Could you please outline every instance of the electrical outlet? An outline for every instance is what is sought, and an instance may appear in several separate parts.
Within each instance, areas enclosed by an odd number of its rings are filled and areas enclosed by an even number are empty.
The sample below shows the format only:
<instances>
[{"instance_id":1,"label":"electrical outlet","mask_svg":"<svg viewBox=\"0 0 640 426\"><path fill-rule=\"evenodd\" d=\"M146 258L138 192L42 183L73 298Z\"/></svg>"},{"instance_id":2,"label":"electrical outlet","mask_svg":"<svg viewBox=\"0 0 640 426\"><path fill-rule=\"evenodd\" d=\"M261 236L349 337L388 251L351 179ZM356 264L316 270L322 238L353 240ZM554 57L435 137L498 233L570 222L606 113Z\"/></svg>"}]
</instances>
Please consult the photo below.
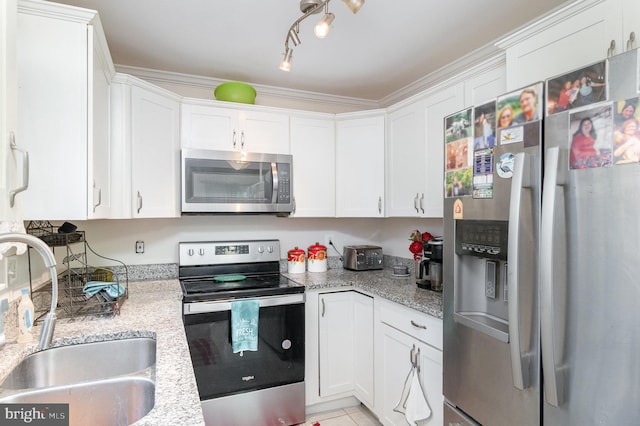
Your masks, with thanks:
<instances>
[{"instance_id":1,"label":"electrical outlet","mask_svg":"<svg viewBox=\"0 0 640 426\"><path fill-rule=\"evenodd\" d=\"M331 234L327 234L326 236L325 234L325 238L324 245L328 248L330 246L333 241L332 235Z\"/></svg>"},{"instance_id":2,"label":"electrical outlet","mask_svg":"<svg viewBox=\"0 0 640 426\"><path fill-rule=\"evenodd\" d=\"M135 244L135 252L139 254L144 253L144 242L140 240L137 240Z\"/></svg>"}]
</instances>

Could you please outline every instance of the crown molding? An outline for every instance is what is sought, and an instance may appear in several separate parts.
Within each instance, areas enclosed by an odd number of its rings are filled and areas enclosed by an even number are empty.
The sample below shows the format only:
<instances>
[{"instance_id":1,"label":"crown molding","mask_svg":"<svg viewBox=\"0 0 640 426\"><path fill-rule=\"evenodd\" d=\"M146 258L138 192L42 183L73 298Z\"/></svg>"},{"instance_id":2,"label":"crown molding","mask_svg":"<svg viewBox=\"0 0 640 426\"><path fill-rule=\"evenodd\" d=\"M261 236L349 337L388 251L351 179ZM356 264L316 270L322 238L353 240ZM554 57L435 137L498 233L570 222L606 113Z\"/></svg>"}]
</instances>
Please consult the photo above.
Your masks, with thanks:
<instances>
[{"instance_id":1,"label":"crown molding","mask_svg":"<svg viewBox=\"0 0 640 426\"><path fill-rule=\"evenodd\" d=\"M566 5L557 7L543 16L523 26L519 29L514 31L495 42L495 45L501 49L507 49L549 28L550 27L581 13L585 10L595 6L604 2L606 0L576 0Z\"/></svg>"},{"instance_id":2,"label":"crown molding","mask_svg":"<svg viewBox=\"0 0 640 426\"><path fill-rule=\"evenodd\" d=\"M249 83L260 93L272 97L286 99L291 99L303 101L309 103L318 103L333 104L351 107L359 109L367 109L378 108L378 102L364 99L335 95L264 85ZM116 64L116 70L119 72L129 74L150 82L175 84L179 85L213 90L218 85L229 80L165 71Z\"/></svg>"}]
</instances>

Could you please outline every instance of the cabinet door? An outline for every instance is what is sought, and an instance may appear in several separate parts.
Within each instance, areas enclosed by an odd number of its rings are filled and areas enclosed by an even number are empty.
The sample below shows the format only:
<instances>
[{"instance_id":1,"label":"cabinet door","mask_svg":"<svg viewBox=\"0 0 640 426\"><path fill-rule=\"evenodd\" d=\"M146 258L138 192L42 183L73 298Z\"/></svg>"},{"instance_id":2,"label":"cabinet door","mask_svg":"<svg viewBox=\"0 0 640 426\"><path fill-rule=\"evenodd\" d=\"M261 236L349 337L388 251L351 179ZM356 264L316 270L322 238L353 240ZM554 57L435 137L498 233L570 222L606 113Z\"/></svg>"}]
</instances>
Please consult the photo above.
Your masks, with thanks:
<instances>
[{"instance_id":1,"label":"cabinet door","mask_svg":"<svg viewBox=\"0 0 640 426\"><path fill-rule=\"evenodd\" d=\"M179 105L178 101L139 87L133 86L131 93L131 127L132 199L133 217L176 217L180 216L179 201Z\"/></svg>"},{"instance_id":2,"label":"cabinet door","mask_svg":"<svg viewBox=\"0 0 640 426\"><path fill-rule=\"evenodd\" d=\"M407 425L406 419L402 413L394 411L400 400L405 383L411 369L411 355L418 356L419 374L419 379L428 404L432 413L425 424L430 425L443 425L442 406L443 401L442 392L442 357L441 352L385 324L381 324L379 334L380 340L377 344L378 348L376 352L379 357L376 370L378 383L377 390L376 413L384 425Z\"/></svg>"},{"instance_id":3,"label":"cabinet door","mask_svg":"<svg viewBox=\"0 0 640 426\"><path fill-rule=\"evenodd\" d=\"M291 117L291 153L293 157L294 207L293 217L335 217L335 124L333 118L320 119Z\"/></svg>"},{"instance_id":4,"label":"cabinet door","mask_svg":"<svg viewBox=\"0 0 640 426\"><path fill-rule=\"evenodd\" d=\"M354 391L355 395L360 401L371 409L375 408L374 407L374 341L373 298L356 292L352 292L353 302L353 313L354 333L353 337L354 351L353 369L354 379Z\"/></svg>"},{"instance_id":5,"label":"cabinet door","mask_svg":"<svg viewBox=\"0 0 640 426\"><path fill-rule=\"evenodd\" d=\"M19 9L17 27L18 130L17 135L19 142L29 153L30 174L29 189L23 193L23 212L25 220L81 220L87 218L88 175L87 170L88 120L87 25L64 19L58 19Z\"/></svg>"},{"instance_id":6,"label":"cabinet door","mask_svg":"<svg viewBox=\"0 0 640 426\"><path fill-rule=\"evenodd\" d=\"M237 111L233 110L209 106L182 104L181 129L181 146L184 148L189 148L232 151L238 147L239 137L236 133L238 115Z\"/></svg>"},{"instance_id":7,"label":"cabinet door","mask_svg":"<svg viewBox=\"0 0 640 426\"><path fill-rule=\"evenodd\" d=\"M345 392L352 392L354 380L354 336L353 305L352 292L323 293L319 297L319 337L320 357L319 361L320 379L320 396L325 397Z\"/></svg>"},{"instance_id":8,"label":"cabinet door","mask_svg":"<svg viewBox=\"0 0 640 426\"><path fill-rule=\"evenodd\" d=\"M289 118L288 114L257 111L239 111L239 118L238 129L239 135L239 149L249 152L282 154L290 154L289 137Z\"/></svg>"},{"instance_id":9,"label":"cabinet door","mask_svg":"<svg viewBox=\"0 0 640 426\"><path fill-rule=\"evenodd\" d=\"M103 52L97 40L94 27L90 27L89 49L93 53L89 73L92 89L89 93L89 131L90 136L88 148L88 190L87 199L89 203L88 207L88 218L110 218L112 213L111 182L111 149L110 126L110 79L109 66L107 58L108 52Z\"/></svg>"},{"instance_id":10,"label":"cabinet door","mask_svg":"<svg viewBox=\"0 0 640 426\"><path fill-rule=\"evenodd\" d=\"M567 10L550 25L548 21L536 24L501 43L506 50L507 66L507 90L511 90L567 72L602 60L607 57L607 52L612 39L616 39L616 51L621 53L624 49L619 37L620 15L612 19L610 11L612 0L605 2L599 2L582 10L578 4L577 11ZM614 4L620 0L613 0Z\"/></svg>"},{"instance_id":11,"label":"cabinet door","mask_svg":"<svg viewBox=\"0 0 640 426\"><path fill-rule=\"evenodd\" d=\"M419 203L420 195L424 196L425 171L427 167L425 154L426 148L424 117L424 105L421 101L390 113L387 117L387 128L388 136L386 153L387 169L387 217L413 217L420 216Z\"/></svg>"},{"instance_id":12,"label":"cabinet door","mask_svg":"<svg viewBox=\"0 0 640 426\"><path fill-rule=\"evenodd\" d=\"M19 221L17 206L23 198L19 195L14 198L14 207L9 206L9 193L22 185L21 178L18 174L18 165L16 159L16 155L10 146L10 139L15 138L17 125L16 120L16 108L17 104L16 95L17 86L16 79L16 35L17 5L16 0L7 0L0 3L0 220Z\"/></svg>"},{"instance_id":13,"label":"cabinet door","mask_svg":"<svg viewBox=\"0 0 640 426\"><path fill-rule=\"evenodd\" d=\"M372 117L350 119L336 122L336 214L339 217L384 217L384 141L385 137L384 128L384 115Z\"/></svg>"},{"instance_id":14,"label":"cabinet door","mask_svg":"<svg viewBox=\"0 0 640 426\"><path fill-rule=\"evenodd\" d=\"M444 181L444 118L449 115L463 108L464 101L463 82L430 94L425 100L424 112L426 144L425 163L425 175L424 196L420 196L419 205L422 216L439 218L443 217Z\"/></svg>"}]
</instances>

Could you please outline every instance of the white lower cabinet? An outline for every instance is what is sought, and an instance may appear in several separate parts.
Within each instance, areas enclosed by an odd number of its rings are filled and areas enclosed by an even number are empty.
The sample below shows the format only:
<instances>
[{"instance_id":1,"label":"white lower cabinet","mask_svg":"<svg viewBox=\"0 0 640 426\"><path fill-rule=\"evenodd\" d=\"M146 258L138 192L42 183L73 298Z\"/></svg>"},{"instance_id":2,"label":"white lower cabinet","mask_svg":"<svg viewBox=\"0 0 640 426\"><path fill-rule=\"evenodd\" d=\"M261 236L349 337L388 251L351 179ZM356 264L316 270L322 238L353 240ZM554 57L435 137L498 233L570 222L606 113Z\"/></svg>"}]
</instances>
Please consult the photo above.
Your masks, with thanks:
<instances>
[{"instance_id":1,"label":"white lower cabinet","mask_svg":"<svg viewBox=\"0 0 640 426\"><path fill-rule=\"evenodd\" d=\"M407 425L404 415L394 410L400 401L405 382L411 369L411 361L412 355L417 359L419 379L427 401L432 413L424 425L443 425L442 366L442 321L433 317L388 301L376 299L376 318L375 401L375 413L384 425Z\"/></svg>"},{"instance_id":2,"label":"white lower cabinet","mask_svg":"<svg viewBox=\"0 0 640 426\"><path fill-rule=\"evenodd\" d=\"M373 298L355 291L318 292L307 292L306 333L306 404L311 405L354 396L369 408L373 408L374 398L373 343Z\"/></svg>"}]
</instances>

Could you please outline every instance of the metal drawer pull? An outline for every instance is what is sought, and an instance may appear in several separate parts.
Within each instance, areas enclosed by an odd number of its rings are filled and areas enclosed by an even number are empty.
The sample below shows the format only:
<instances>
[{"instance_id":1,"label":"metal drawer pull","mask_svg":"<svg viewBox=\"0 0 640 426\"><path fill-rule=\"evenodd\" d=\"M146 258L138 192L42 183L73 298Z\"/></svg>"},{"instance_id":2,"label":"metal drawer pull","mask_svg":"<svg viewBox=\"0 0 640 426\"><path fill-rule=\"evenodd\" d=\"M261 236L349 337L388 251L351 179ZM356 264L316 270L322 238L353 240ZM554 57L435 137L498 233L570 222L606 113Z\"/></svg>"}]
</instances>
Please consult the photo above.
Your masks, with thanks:
<instances>
[{"instance_id":1,"label":"metal drawer pull","mask_svg":"<svg viewBox=\"0 0 640 426\"><path fill-rule=\"evenodd\" d=\"M139 214L142 208L143 202L142 197L139 190L138 192L137 190L137 199L138 203L137 212Z\"/></svg>"},{"instance_id":2,"label":"metal drawer pull","mask_svg":"<svg viewBox=\"0 0 640 426\"><path fill-rule=\"evenodd\" d=\"M410 353L410 359L412 366L412 367L416 368L416 369L419 374L420 370L419 360L420 356L420 348L417 348L417 352L416 349L415 344L414 344Z\"/></svg>"},{"instance_id":3,"label":"metal drawer pull","mask_svg":"<svg viewBox=\"0 0 640 426\"><path fill-rule=\"evenodd\" d=\"M428 326L422 325L421 325L417 323L412 320L410 322L412 326L417 327L415 328L425 329L426 331L427 327Z\"/></svg>"}]
</instances>

